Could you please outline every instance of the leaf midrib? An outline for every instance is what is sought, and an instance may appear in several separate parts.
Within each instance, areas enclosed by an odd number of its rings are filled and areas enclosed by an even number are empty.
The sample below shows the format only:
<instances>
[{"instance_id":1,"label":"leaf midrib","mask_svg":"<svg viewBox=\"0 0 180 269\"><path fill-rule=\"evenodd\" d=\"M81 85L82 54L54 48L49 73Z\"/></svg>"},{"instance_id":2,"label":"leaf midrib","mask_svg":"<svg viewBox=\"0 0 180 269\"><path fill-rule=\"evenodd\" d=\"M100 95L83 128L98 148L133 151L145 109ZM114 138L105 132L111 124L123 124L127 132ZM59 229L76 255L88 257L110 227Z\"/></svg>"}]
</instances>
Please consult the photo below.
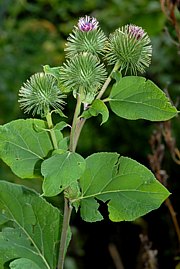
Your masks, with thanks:
<instances>
[{"instance_id":1,"label":"leaf midrib","mask_svg":"<svg viewBox=\"0 0 180 269\"><path fill-rule=\"evenodd\" d=\"M169 113L173 114L177 111L168 110L167 112L167 108L160 108L156 106L151 105L146 103L135 101L123 100L115 99L111 99L110 102L114 102L114 101L118 102L122 102L129 103L137 104L145 106L152 108L155 108L156 110L163 111L167 113Z\"/></svg>"},{"instance_id":2,"label":"leaf midrib","mask_svg":"<svg viewBox=\"0 0 180 269\"><path fill-rule=\"evenodd\" d=\"M19 148L30 153L35 156L39 159L42 159L43 161L43 157L42 157L31 150L27 148L24 148L24 147L12 142L12 141L5 140L4 142L7 143L11 144L17 147L18 148Z\"/></svg>"},{"instance_id":3,"label":"leaf midrib","mask_svg":"<svg viewBox=\"0 0 180 269\"><path fill-rule=\"evenodd\" d=\"M135 192L149 194L153 195L158 194L158 195L163 194L165 193L161 192L158 191L156 192L148 191L150 192L138 190L134 189L133 190L131 189L128 189L124 190L113 190L101 192L94 193L89 195L83 196L81 196L79 197L70 201L73 203L84 199L93 198L99 195L103 195L111 193L113 194L114 193L118 193L123 192L121 193L128 192Z\"/></svg>"}]
</instances>

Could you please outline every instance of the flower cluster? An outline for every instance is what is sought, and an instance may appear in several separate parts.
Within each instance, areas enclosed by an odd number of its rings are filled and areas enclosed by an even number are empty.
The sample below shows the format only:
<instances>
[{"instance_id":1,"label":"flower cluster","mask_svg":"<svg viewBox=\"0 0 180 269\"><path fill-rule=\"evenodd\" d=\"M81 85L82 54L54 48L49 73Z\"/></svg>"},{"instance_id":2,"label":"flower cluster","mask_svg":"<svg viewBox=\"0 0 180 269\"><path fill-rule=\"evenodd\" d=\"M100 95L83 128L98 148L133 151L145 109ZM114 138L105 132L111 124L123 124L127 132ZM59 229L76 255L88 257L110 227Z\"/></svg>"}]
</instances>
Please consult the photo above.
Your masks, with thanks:
<instances>
[{"instance_id":1,"label":"flower cluster","mask_svg":"<svg viewBox=\"0 0 180 269\"><path fill-rule=\"evenodd\" d=\"M107 38L99 26L99 22L93 17L87 16L81 17L68 38L65 50L66 56L66 62L60 67L52 68L48 67L48 72L35 74L22 86L19 95L19 102L21 107L27 112L32 112L33 116L36 113L42 116L49 112L51 108L56 109L62 109L62 105L65 105L63 99L67 93L72 91L75 97L80 96L82 102L87 105L92 103L106 79L107 75L105 66L101 61L105 58L110 66L112 64L119 67L121 71L124 70L125 75L129 69L130 73L135 75L139 72L143 73L146 67L148 67L151 61L152 49L148 35L142 28L131 24L118 29Z\"/></svg>"},{"instance_id":2,"label":"flower cluster","mask_svg":"<svg viewBox=\"0 0 180 269\"><path fill-rule=\"evenodd\" d=\"M100 87L104 82L106 78L106 70L104 65L100 61L99 55L103 54L107 40L107 38L103 32L99 27L99 23L94 17L86 16L80 18L78 22L77 26L75 26L72 34L68 37L68 41L65 48L66 56L67 60L60 69L60 82L62 86L66 92L73 91L74 95L81 94L81 101L85 103L91 103L94 99Z\"/></svg>"}]
</instances>

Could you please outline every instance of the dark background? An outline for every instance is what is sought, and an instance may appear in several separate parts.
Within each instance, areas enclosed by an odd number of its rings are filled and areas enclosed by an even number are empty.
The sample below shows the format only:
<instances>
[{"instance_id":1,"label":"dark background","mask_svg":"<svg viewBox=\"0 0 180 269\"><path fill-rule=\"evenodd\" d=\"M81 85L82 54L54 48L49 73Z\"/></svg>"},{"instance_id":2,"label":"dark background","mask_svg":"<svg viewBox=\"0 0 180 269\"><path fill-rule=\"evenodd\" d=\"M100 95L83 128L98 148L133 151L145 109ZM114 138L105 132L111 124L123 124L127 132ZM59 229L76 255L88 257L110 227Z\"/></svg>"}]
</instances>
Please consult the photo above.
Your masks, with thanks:
<instances>
[{"instance_id":1,"label":"dark background","mask_svg":"<svg viewBox=\"0 0 180 269\"><path fill-rule=\"evenodd\" d=\"M0 0L0 125L19 118L26 117L20 110L18 104L18 92L21 86L33 73L42 71L42 66L46 64L53 66L61 65L64 59L64 46L67 37L79 18L87 14L96 17L99 21L102 28L107 35L118 27L131 23L141 26L146 30L152 40L153 48L152 64L145 75L156 83L162 90L167 90L173 103L178 103L178 96L180 96L180 52L177 35L173 25L162 12L159 1L139 0L130 1L120 0L112 0L108 1L100 0L85 1L75 0L68 1L48 0L29 1L25 0ZM97 223L86 223L81 220L78 214L72 217L73 240L69 250L66 262L66 269L102 269L124 269L115 265L112 254L109 249L113 245L121 258L125 269L177 269L179 257L179 244L168 208L164 205L159 209L131 223L126 222L118 223L109 222L106 206L101 204L101 211L104 216L105 220ZM149 141L153 132L158 128L158 124L142 120L134 121L128 121L111 114L110 119L106 124L100 126L100 118L90 119L84 129L77 149L83 156L87 156L94 152L103 151L114 151L126 156L133 158L150 168L148 157L151 152ZM180 190L179 165L173 161L167 147L161 168L168 173L167 186L172 194L170 198L179 221L180 203ZM36 180L21 180L15 177L6 165L0 162L0 179L6 180L22 184L41 191L40 183ZM171 121L172 134L177 146L180 145L180 130L179 117ZM151 253L156 257L157 265L145 265L150 259L153 263L153 258L148 258ZM69 114L74 108L74 102L73 98L66 109ZM147 241L142 243L139 236L141 234L148 237ZM180 13L176 7L175 16L179 21Z\"/></svg>"}]
</instances>

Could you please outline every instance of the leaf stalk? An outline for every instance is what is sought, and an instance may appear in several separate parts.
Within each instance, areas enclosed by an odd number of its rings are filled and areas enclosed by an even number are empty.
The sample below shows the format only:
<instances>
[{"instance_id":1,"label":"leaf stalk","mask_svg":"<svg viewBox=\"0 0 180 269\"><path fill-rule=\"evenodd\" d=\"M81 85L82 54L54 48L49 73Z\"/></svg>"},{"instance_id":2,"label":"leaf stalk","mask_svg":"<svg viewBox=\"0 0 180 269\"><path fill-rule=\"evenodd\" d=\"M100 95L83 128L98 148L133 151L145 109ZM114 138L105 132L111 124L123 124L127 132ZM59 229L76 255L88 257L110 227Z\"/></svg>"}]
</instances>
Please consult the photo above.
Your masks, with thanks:
<instances>
[{"instance_id":1,"label":"leaf stalk","mask_svg":"<svg viewBox=\"0 0 180 269\"><path fill-rule=\"evenodd\" d=\"M51 138L53 145L54 149L58 149L58 146L56 137L53 127L54 127L53 124L52 119L51 112L48 112L46 116L46 118L48 126L50 133Z\"/></svg>"},{"instance_id":2,"label":"leaf stalk","mask_svg":"<svg viewBox=\"0 0 180 269\"><path fill-rule=\"evenodd\" d=\"M114 67L111 72L104 84L96 98L96 99L100 99L106 90L110 83L112 79L112 74L117 71L120 67L120 63L118 61L114 66Z\"/></svg>"}]
</instances>

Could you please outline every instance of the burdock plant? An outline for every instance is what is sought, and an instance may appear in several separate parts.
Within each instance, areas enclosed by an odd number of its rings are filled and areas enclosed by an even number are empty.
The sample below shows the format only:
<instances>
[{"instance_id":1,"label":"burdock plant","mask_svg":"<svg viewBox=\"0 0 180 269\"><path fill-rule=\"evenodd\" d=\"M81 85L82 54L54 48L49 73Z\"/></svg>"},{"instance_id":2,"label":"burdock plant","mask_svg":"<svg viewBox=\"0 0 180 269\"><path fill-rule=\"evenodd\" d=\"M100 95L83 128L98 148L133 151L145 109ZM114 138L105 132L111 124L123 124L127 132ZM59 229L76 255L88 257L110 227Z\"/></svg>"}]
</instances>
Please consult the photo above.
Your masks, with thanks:
<instances>
[{"instance_id":1,"label":"burdock plant","mask_svg":"<svg viewBox=\"0 0 180 269\"><path fill-rule=\"evenodd\" d=\"M1 227L0 240L0 268L19 268L50 269L63 269L66 251L71 237L69 223L72 210L79 211L83 220L90 222L103 220L99 207L99 201L107 203L110 221L131 221L159 207L164 200L169 196L168 190L157 181L152 173L143 165L127 157L120 156L118 153L106 152L95 153L85 158L75 151L77 146L83 126L89 118L101 115L103 125L109 118L109 109L120 117L131 120L140 119L146 119L152 121L165 121L175 116L178 112L165 95L153 82L138 75L144 72L151 62L152 47L149 37L142 28L131 24L119 28L107 38L100 28L99 23L95 18L89 16L81 17L69 36L65 50L66 61L60 66L56 67L44 66L43 72L32 75L23 85L19 92L19 102L22 109L33 116L38 115L41 119L32 118L15 120L0 127L0 155L3 160L19 178L37 178L42 180L42 192L38 193L25 187L0 180L0 223ZM68 101L71 93L76 100L76 106L73 113L62 121L63 114L62 109ZM46 198L56 196L62 196L64 203L64 210L59 203L58 207L51 205L51 200ZM54 124L53 112L58 112L60 116L59 121ZM107 65L114 65L108 74ZM110 106L105 106L108 101ZM73 118L72 123L68 121ZM67 132L63 131L67 127Z\"/></svg>"}]
</instances>

